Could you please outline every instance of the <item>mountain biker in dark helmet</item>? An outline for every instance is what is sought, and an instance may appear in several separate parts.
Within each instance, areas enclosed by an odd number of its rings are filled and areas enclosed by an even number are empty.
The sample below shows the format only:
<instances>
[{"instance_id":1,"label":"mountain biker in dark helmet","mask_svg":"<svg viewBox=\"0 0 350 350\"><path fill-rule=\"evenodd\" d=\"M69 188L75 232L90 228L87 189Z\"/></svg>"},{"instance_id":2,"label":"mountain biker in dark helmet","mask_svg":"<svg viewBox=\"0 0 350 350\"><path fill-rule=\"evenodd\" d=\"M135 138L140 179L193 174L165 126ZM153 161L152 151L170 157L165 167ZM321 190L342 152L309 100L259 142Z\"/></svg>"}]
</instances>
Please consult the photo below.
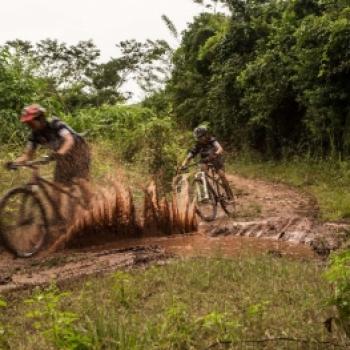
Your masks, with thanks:
<instances>
[{"instance_id":1,"label":"mountain biker in dark helmet","mask_svg":"<svg viewBox=\"0 0 350 350\"><path fill-rule=\"evenodd\" d=\"M188 164L192 159L198 155L200 155L201 159L200 161L201 165L201 169L204 171L208 171L209 168L208 163L211 163L220 177L224 186L227 196L231 199L233 199L233 193L231 189L225 173L224 166L224 161L222 156L224 151L223 148L217 140L208 131L207 127L203 126L200 126L194 129L193 134L196 140L196 144L194 146L189 152L186 158L182 164L182 168L186 168Z\"/></svg>"},{"instance_id":2,"label":"mountain biker in dark helmet","mask_svg":"<svg viewBox=\"0 0 350 350\"><path fill-rule=\"evenodd\" d=\"M55 117L48 121L46 110L41 106L37 104L32 104L24 108L19 120L31 129L31 135L29 136L27 144L23 154L15 160L15 164L28 161L34 158L36 149L40 145L48 148L53 151L52 158L56 160L56 166L54 176L54 181L68 185L72 183L73 178L89 179L90 157L89 147L83 138L66 124Z\"/></svg>"}]
</instances>

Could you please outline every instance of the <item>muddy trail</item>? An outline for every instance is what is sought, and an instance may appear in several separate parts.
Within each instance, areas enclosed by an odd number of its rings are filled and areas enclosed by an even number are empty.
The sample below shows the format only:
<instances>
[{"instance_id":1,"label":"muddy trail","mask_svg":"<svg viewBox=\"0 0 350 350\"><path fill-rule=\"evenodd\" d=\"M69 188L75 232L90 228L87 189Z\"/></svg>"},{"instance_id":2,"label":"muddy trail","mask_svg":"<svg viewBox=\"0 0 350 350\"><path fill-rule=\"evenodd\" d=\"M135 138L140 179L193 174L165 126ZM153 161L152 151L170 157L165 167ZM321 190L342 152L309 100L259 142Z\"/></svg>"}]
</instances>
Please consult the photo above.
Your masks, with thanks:
<instances>
[{"instance_id":1,"label":"muddy trail","mask_svg":"<svg viewBox=\"0 0 350 350\"><path fill-rule=\"evenodd\" d=\"M245 178L232 174L229 179L237 195L237 213L235 218L228 218L220 209L216 221L208 223L197 221L193 214L193 208L184 195L176 204L173 198L167 201L157 198L156 190L152 184L145 193L145 202L142 209L134 207L130 191L124 190L118 187L117 196L106 190L96 202L94 209L87 213L80 213L79 218L71 226L60 232L49 248L33 258L19 260L0 246L0 293L46 285L53 282L64 283L91 275L97 275L118 269L153 263L162 263L175 256L234 256L247 252L251 254L271 254L278 257L283 256L300 259L314 259L327 254L332 250L338 248L347 237L350 229L348 225L333 223L321 223L317 220L318 214L317 204L312 197L286 185ZM138 217L137 212L142 212L142 221Z\"/></svg>"},{"instance_id":2,"label":"muddy trail","mask_svg":"<svg viewBox=\"0 0 350 350\"><path fill-rule=\"evenodd\" d=\"M237 214L234 220L227 219L223 214L214 225L201 223L200 230L211 236L225 236L229 235L259 238L307 245L320 255L328 255L330 251L338 249L349 236L350 224L333 222L320 222L317 201L309 194L288 185L230 175L230 180L236 190L238 198Z\"/></svg>"}]
</instances>

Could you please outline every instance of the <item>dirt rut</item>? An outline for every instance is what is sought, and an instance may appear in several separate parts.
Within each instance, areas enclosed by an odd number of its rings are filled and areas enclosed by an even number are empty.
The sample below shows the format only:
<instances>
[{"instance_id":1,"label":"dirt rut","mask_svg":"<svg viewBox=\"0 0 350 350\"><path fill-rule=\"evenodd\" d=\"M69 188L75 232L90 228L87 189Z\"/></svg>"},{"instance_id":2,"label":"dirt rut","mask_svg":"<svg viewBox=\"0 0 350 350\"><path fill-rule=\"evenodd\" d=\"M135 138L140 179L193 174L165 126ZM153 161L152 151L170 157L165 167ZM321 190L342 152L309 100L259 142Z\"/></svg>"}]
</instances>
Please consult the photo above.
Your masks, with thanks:
<instances>
[{"instance_id":1,"label":"dirt rut","mask_svg":"<svg viewBox=\"0 0 350 350\"><path fill-rule=\"evenodd\" d=\"M164 250L158 247L151 247L137 247L121 249L102 249L90 251L77 251L71 250L67 252L61 252L46 257L42 256L25 260L21 259L16 259L3 252L0 262L0 293L4 293L17 290L30 289L39 286L44 286L54 282L58 284L63 284L78 279L93 275L99 276L107 272L123 268L128 268L142 265L157 261L163 261L170 256Z\"/></svg>"},{"instance_id":2,"label":"dirt rut","mask_svg":"<svg viewBox=\"0 0 350 350\"><path fill-rule=\"evenodd\" d=\"M237 216L233 219L229 219L221 212L217 221L213 223L201 223L199 229L211 236L225 236L230 235L271 239L275 241L283 241L309 245L320 254L327 254L332 250L337 249L349 237L350 225L338 223L321 223L318 219L319 211L315 199L310 195L283 184L245 178L231 175L229 178L231 183L236 190L237 196Z\"/></svg>"}]
</instances>

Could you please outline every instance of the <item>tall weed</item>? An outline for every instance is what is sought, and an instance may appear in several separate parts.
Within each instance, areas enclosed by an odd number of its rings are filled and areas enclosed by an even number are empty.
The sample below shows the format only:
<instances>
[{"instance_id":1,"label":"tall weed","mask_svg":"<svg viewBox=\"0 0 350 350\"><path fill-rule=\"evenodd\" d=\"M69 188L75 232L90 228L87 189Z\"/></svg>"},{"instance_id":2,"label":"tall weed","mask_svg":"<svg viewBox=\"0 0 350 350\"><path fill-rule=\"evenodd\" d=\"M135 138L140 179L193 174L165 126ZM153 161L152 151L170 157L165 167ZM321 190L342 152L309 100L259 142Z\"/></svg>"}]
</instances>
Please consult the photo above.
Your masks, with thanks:
<instances>
[{"instance_id":1,"label":"tall weed","mask_svg":"<svg viewBox=\"0 0 350 350\"><path fill-rule=\"evenodd\" d=\"M7 329L6 329L4 324L0 322L0 349L8 349L9 347L9 345L7 335ZM7 307L7 303L0 295L0 312L1 310L1 309L5 309Z\"/></svg>"},{"instance_id":2,"label":"tall weed","mask_svg":"<svg viewBox=\"0 0 350 350\"><path fill-rule=\"evenodd\" d=\"M350 340L350 250L346 250L339 253L334 253L331 257L331 262L330 266L325 275L328 280L333 283L334 287L334 295L330 300L330 304L335 306L338 312L339 317L337 320L338 325L344 330L346 335Z\"/></svg>"},{"instance_id":3,"label":"tall weed","mask_svg":"<svg viewBox=\"0 0 350 350\"><path fill-rule=\"evenodd\" d=\"M31 310L25 316L32 321L31 324L34 330L44 336L52 344L59 349L72 350L86 350L91 349L91 339L82 329L78 329L75 322L80 318L77 314L67 311L62 311L60 308L61 301L68 296L68 293L59 291L57 287L52 286L48 289L43 291L37 290L31 298L24 301L32 306Z\"/></svg>"}]
</instances>

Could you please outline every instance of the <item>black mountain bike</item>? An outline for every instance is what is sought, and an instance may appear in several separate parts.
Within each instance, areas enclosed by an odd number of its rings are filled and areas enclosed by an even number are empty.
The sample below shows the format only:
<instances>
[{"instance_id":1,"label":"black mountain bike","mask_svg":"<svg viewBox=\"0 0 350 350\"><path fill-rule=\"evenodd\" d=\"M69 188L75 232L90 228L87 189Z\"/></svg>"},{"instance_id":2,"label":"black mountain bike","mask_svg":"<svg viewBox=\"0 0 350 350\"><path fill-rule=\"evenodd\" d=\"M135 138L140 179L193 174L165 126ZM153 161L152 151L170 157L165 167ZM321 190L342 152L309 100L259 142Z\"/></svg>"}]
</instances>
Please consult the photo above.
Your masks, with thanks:
<instances>
[{"instance_id":1,"label":"black mountain bike","mask_svg":"<svg viewBox=\"0 0 350 350\"><path fill-rule=\"evenodd\" d=\"M207 172L201 170L195 173L193 178L190 182L190 197L195 200L196 206L196 212L204 221L214 221L217 215L218 204L220 204L225 213L230 217L234 216L236 207L235 204L235 198L229 198L221 179L217 173L212 163L207 163L209 168ZM179 172L182 173L187 172L189 168L200 163L194 163ZM181 176L178 181L181 181Z\"/></svg>"},{"instance_id":2,"label":"black mountain bike","mask_svg":"<svg viewBox=\"0 0 350 350\"><path fill-rule=\"evenodd\" d=\"M71 208L68 208L68 212L74 212L74 207L77 202L81 205L85 207L86 205L79 196L75 196L73 189L66 189L61 186L42 178L39 174L39 166L47 164L52 160L48 157L39 160L20 163L10 163L9 169L15 170L21 167L25 167L32 170L32 177L31 181L24 185L9 190L0 200L0 236L5 246L19 257L30 257L37 253L43 246L50 233L50 226L60 223L64 224L66 218L63 218L60 208L60 192L74 199L70 203Z\"/></svg>"}]
</instances>

